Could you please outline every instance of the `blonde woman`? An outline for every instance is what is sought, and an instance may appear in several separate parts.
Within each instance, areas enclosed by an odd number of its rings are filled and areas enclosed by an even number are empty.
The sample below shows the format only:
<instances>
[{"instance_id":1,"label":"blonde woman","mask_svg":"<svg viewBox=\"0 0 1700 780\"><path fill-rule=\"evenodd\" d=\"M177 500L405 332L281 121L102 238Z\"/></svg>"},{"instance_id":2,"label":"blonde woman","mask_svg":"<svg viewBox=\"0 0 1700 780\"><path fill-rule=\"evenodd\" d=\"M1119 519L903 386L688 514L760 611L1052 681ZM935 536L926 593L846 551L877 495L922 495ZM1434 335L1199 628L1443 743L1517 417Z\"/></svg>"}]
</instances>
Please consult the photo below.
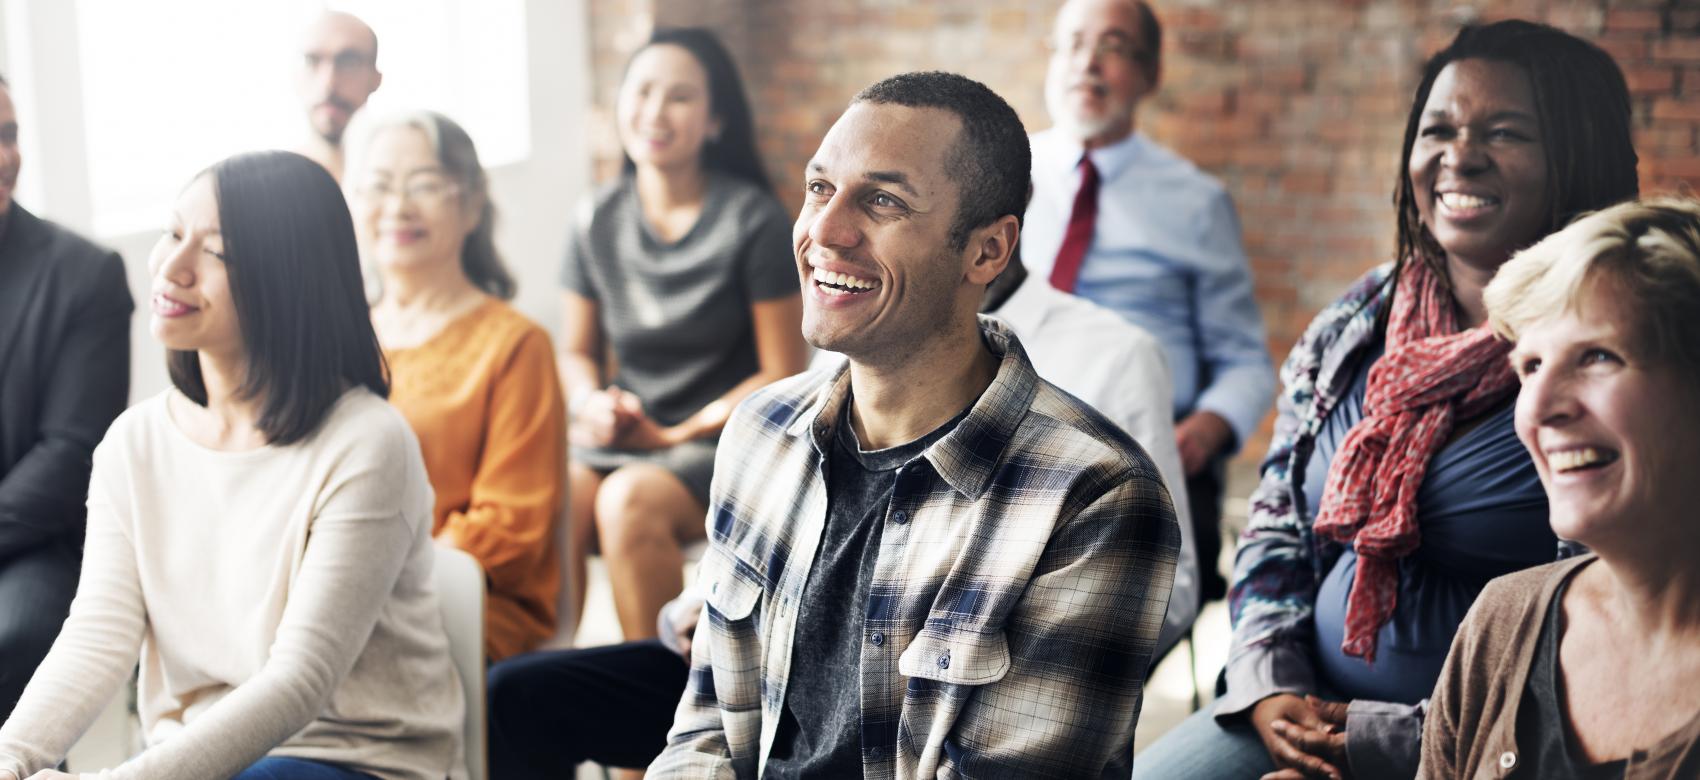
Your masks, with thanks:
<instances>
[{"instance_id":1,"label":"blonde woman","mask_svg":"<svg viewBox=\"0 0 1700 780\"><path fill-rule=\"evenodd\" d=\"M1502 577L1486 587L1458 633L1433 696L1424 736L1421 777L1688 778L1700 776L1700 541L1693 508L1700 505L1700 483L1692 476L1700 457L1700 202L1685 199L1623 204L1582 219L1508 261L1484 293L1495 330L1516 342L1510 362L1521 380L1515 424L1548 493L1554 533L1589 547L1591 554Z\"/></svg>"}]
</instances>

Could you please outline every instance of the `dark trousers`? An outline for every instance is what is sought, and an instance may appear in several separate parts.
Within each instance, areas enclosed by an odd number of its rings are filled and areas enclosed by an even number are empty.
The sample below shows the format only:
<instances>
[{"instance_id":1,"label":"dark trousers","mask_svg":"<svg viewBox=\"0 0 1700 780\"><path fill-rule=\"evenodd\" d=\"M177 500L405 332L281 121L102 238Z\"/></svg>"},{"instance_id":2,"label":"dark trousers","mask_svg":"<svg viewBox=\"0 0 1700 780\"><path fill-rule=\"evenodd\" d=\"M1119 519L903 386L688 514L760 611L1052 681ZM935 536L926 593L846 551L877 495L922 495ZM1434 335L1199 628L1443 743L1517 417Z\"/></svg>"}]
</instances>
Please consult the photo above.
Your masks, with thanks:
<instances>
[{"instance_id":1,"label":"dark trousers","mask_svg":"<svg viewBox=\"0 0 1700 780\"><path fill-rule=\"evenodd\" d=\"M37 547L0 562L0 722L9 717L29 680L59 633L76 590L80 569L80 542L67 539Z\"/></svg>"},{"instance_id":2,"label":"dark trousers","mask_svg":"<svg viewBox=\"0 0 1700 780\"><path fill-rule=\"evenodd\" d=\"M685 660L655 640L609 646L525 654L493 665L488 675L489 763L493 780L518 780L571 777L578 764L588 760L614 767L645 768L660 754L688 679L688 666Z\"/></svg>"},{"instance_id":3,"label":"dark trousers","mask_svg":"<svg viewBox=\"0 0 1700 780\"><path fill-rule=\"evenodd\" d=\"M1228 584L1220 570L1222 504L1226 478L1226 455L1218 455L1199 473L1187 478L1186 487L1200 572L1199 603L1200 610L1205 603L1225 598Z\"/></svg>"}]
</instances>

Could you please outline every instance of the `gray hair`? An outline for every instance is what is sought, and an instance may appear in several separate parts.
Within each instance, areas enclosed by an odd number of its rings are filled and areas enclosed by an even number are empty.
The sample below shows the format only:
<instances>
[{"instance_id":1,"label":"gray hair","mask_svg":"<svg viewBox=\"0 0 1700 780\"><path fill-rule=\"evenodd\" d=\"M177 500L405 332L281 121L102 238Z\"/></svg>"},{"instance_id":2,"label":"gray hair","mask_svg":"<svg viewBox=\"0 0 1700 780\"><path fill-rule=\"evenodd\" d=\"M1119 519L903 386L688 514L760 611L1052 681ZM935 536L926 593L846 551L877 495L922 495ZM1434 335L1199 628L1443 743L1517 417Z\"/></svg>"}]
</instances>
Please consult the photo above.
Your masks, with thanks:
<instances>
[{"instance_id":1,"label":"gray hair","mask_svg":"<svg viewBox=\"0 0 1700 780\"><path fill-rule=\"evenodd\" d=\"M494 241L496 213L489 191L487 175L479 160L473 141L462 127L444 115L429 110L408 110L370 118L362 116L355 143L351 145L347 170L355 170L354 162L381 130L403 127L417 129L426 137L446 175L456 183L462 208L477 208L477 224L465 239L461 253L461 262L464 273L473 284L490 295L505 300L512 299L516 292L516 282L504 263Z\"/></svg>"}]
</instances>

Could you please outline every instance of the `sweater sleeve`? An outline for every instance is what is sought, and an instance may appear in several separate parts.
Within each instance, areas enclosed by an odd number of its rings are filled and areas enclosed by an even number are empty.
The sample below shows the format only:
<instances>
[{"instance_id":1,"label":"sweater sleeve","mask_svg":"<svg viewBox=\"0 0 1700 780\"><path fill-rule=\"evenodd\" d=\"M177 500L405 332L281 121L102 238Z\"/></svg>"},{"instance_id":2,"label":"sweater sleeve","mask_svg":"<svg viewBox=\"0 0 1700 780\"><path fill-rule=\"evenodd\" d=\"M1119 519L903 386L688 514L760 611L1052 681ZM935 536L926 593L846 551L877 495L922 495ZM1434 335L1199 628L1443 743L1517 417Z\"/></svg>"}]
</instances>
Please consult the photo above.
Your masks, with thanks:
<instances>
[{"instance_id":1,"label":"sweater sleeve","mask_svg":"<svg viewBox=\"0 0 1700 780\"><path fill-rule=\"evenodd\" d=\"M478 559L496 592L514 592L524 587L554 550L551 544L556 513L561 505L566 456L564 403L547 334L533 327L521 337L508 361L498 370L491 393L489 425L484 435L482 456L473 477L468 508L449 513L439 534L448 534L451 541Z\"/></svg>"},{"instance_id":2,"label":"sweater sleeve","mask_svg":"<svg viewBox=\"0 0 1700 780\"><path fill-rule=\"evenodd\" d=\"M145 629L146 619L134 546L126 533L125 508L114 504L109 496L123 494L108 485L115 479L113 444L103 444L95 453L89 498L83 562L77 594L61 631L0 732L0 770L9 770L24 779L37 771L55 766L125 681L136 663Z\"/></svg>"}]
</instances>

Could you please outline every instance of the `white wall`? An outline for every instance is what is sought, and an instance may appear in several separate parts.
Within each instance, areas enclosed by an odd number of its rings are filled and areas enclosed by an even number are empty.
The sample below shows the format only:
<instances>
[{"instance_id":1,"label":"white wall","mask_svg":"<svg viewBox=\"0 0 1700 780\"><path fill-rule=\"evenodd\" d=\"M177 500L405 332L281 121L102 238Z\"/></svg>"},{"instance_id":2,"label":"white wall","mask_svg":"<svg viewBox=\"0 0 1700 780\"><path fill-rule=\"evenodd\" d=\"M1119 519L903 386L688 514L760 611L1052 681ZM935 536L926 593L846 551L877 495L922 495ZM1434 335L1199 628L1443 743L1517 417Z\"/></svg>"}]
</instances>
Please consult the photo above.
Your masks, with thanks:
<instances>
[{"instance_id":1,"label":"white wall","mask_svg":"<svg viewBox=\"0 0 1700 780\"><path fill-rule=\"evenodd\" d=\"M0 0L0 57L22 125L20 144L23 158L18 201L37 215L52 219L118 251L124 258L137 311L132 323L131 401L151 396L168 386L162 348L148 335L146 306L148 298L147 256L158 234L153 231L115 235L93 235L86 160L75 3L71 0ZM583 0L525 0L530 94L531 154L526 160L490 170L493 196L500 212L497 241L521 287L515 306L553 332L558 327L558 288L555 281L576 199L589 193L589 167L583 107L589 104L589 56ZM183 95L162 91L159 117L136 117L134 121L183 121L182 107L171 105ZM194 110L216 110L215 103L199 105Z\"/></svg>"}]
</instances>

